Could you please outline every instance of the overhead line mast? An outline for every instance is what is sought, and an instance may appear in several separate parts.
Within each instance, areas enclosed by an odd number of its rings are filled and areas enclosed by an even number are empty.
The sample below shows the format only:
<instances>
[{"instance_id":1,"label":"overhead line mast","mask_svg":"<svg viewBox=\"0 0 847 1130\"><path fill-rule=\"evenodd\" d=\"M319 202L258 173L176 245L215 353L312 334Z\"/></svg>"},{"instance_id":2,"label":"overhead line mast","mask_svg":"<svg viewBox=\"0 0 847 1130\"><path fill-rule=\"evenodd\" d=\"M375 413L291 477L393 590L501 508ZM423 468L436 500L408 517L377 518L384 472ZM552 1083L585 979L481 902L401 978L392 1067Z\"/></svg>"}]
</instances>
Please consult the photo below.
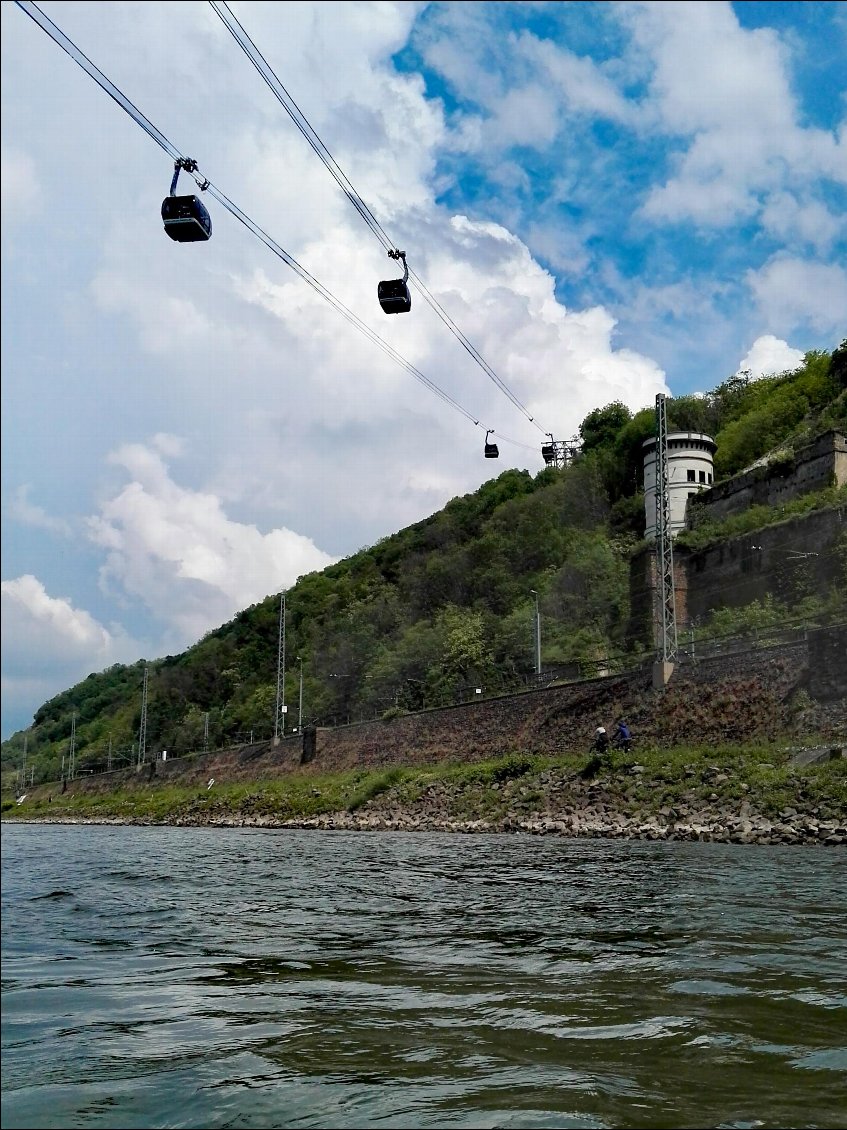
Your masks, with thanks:
<instances>
[{"instance_id":1,"label":"overhead line mast","mask_svg":"<svg viewBox=\"0 0 847 1130\"><path fill-rule=\"evenodd\" d=\"M672 533L668 460L666 399L663 394L656 395L656 552L658 613L657 624L659 630L658 649L660 661L664 664L673 664L677 653L677 634Z\"/></svg>"},{"instance_id":2,"label":"overhead line mast","mask_svg":"<svg viewBox=\"0 0 847 1130\"><path fill-rule=\"evenodd\" d=\"M145 665L143 678L141 711L138 748L138 766L144 765L146 758L147 726L148 686L149 668Z\"/></svg>"},{"instance_id":3,"label":"overhead line mast","mask_svg":"<svg viewBox=\"0 0 847 1130\"><path fill-rule=\"evenodd\" d=\"M277 675L275 709L274 735L273 740L274 745L278 744L281 734L284 736L285 704L285 646L286 624L286 591L283 591L280 596L278 638Z\"/></svg>"}]
</instances>

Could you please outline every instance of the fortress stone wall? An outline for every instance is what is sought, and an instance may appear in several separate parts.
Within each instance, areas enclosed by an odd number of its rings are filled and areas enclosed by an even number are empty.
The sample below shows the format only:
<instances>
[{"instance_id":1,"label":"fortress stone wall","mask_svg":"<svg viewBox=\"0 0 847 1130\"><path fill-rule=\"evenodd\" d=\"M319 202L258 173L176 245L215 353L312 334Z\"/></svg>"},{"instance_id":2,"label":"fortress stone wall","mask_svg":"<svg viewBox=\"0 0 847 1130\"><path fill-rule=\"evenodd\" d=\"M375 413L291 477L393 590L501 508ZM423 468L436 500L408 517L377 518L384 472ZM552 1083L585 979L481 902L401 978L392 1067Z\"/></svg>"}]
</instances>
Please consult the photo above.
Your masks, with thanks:
<instances>
[{"instance_id":1,"label":"fortress stone wall","mask_svg":"<svg viewBox=\"0 0 847 1130\"><path fill-rule=\"evenodd\" d=\"M843 542L847 529L847 507L841 506L797 516L751 533L724 540L710 548L693 551L674 544L675 603L678 631L720 609L744 607L768 591L780 602L797 605L805 595L819 594L836 585L847 585L847 560ZM653 647L657 639L656 606L657 577L655 547L649 544L633 557L630 567L630 619L627 629L627 638L641 641L645 648Z\"/></svg>"},{"instance_id":2,"label":"fortress stone wall","mask_svg":"<svg viewBox=\"0 0 847 1130\"><path fill-rule=\"evenodd\" d=\"M834 485L839 486L847 482L847 437L839 431L829 431L818 437L812 444L785 458L778 457L769 462L701 491L696 498L697 508L703 508L710 518L719 520L757 505L776 507L802 495Z\"/></svg>"}]
</instances>

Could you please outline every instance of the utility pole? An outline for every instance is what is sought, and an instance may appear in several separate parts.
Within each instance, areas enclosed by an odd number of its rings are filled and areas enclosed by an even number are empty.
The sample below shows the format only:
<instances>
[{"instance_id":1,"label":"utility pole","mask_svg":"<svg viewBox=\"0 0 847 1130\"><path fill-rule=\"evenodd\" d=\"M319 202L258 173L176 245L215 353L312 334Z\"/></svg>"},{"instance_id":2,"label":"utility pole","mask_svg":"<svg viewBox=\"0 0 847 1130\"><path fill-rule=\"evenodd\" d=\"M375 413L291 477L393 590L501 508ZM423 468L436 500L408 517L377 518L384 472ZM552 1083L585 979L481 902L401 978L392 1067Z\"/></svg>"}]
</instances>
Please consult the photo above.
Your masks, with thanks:
<instances>
[{"instance_id":1,"label":"utility pole","mask_svg":"<svg viewBox=\"0 0 847 1130\"><path fill-rule=\"evenodd\" d=\"M539 593L535 590L530 590L535 600L535 670L537 675L541 675L541 631L539 601Z\"/></svg>"},{"instance_id":2,"label":"utility pole","mask_svg":"<svg viewBox=\"0 0 847 1130\"><path fill-rule=\"evenodd\" d=\"M285 642L286 620L286 594L283 590L280 600L278 643L277 681L274 731L274 744L278 743L280 736L280 729L284 736L285 694L284 676L285 668ZM282 723L280 728L280 717L282 717Z\"/></svg>"},{"instance_id":3,"label":"utility pole","mask_svg":"<svg viewBox=\"0 0 847 1130\"><path fill-rule=\"evenodd\" d=\"M663 394L656 394L656 543L657 595L659 610L657 621L659 632L658 648L662 685L668 681L677 652L677 635L672 533L667 444L667 428L666 399Z\"/></svg>"},{"instance_id":4,"label":"utility pole","mask_svg":"<svg viewBox=\"0 0 847 1130\"><path fill-rule=\"evenodd\" d=\"M108 739L107 766L107 771L111 771L112 767L112 734L109 732Z\"/></svg>"},{"instance_id":5,"label":"utility pole","mask_svg":"<svg viewBox=\"0 0 847 1130\"><path fill-rule=\"evenodd\" d=\"M204 742L203 747L204 753L208 753L209 733L209 712L205 712L204 717Z\"/></svg>"},{"instance_id":6,"label":"utility pole","mask_svg":"<svg viewBox=\"0 0 847 1130\"><path fill-rule=\"evenodd\" d=\"M296 657L299 667L299 695L298 718L298 734L302 735L302 723L303 701L303 661L301 656Z\"/></svg>"},{"instance_id":7,"label":"utility pole","mask_svg":"<svg viewBox=\"0 0 847 1130\"><path fill-rule=\"evenodd\" d=\"M282 668L281 691L281 730L283 737L285 733L285 725L287 708L285 702L285 679L286 657L286 595L284 591L282 598Z\"/></svg>"},{"instance_id":8,"label":"utility pole","mask_svg":"<svg viewBox=\"0 0 847 1130\"><path fill-rule=\"evenodd\" d=\"M147 724L148 679L148 673L149 669L145 666L143 679L141 717L139 734L138 753L138 766L144 765L146 752Z\"/></svg>"},{"instance_id":9,"label":"utility pole","mask_svg":"<svg viewBox=\"0 0 847 1130\"><path fill-rule=\"evenodd\" d=\"M69 779L73 780L75 776L75 730L76 712L73 712L71 722L71 733L68 758L68 775Z\"/></svg>"}]
</instances>

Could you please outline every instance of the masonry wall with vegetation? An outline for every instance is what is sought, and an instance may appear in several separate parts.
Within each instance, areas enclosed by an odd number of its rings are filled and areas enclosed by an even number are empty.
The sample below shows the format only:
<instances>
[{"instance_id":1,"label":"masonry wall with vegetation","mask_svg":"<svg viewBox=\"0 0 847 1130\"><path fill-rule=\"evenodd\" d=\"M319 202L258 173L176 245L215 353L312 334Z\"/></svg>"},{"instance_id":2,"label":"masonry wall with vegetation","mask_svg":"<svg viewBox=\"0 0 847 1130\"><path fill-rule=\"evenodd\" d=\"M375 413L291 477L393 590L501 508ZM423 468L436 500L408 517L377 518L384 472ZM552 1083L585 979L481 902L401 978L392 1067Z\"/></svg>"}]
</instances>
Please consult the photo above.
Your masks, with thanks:
<instances>
[{"instance_id":1,"label":"masonry wall with vegetation","mask_svg":"<svg viewBox=\"0 0 847 1130\"><path fill-rule=\"evenodd\" d=\"M675 599L677 623L681 631L708 621L718 610L744 608L768 594L768 599L798 609L805 599L847 586L847 506L843 505L809 512L732 537L721 538L699 550L679 543L674 550ZM641 639L645 648L656 646L656 569L655 546L650 543L634 554L630 563L630 619L627 631L631 639Z\"/></svg>"},{"instance_id":2,"label":"masonry wall with vegetation","mask_svg":"<svg viewBox=\"0 0 847 1130\"><path fill-rule=\"evenodd\" d=\"M674 561L686 574L687 620L706 617L717 609L744 607L768 592L775 600L794 607L809 596L826 590L843 581L847 559L847 505L813 512L727 540L702 550L680 550Z\"/></svg>"},{"instance_id":3,"label":"masonry wall with vegetation","mask_svg":"<svg viewBox=\"0 0 847 1130\"><path fill-rule=\"evenodd\" d=\"M314 763L323 770L377 765L418 764L447 759L463 761L485 760L515 752L537 755L587 751L598 723L611 727L618 716L626 715L639 742L653 745L767 739L811 725L835 740L847 741L847 662L838 663L838 657L847 660L847 627L816 630L790 644L679 662L668 686L657 691L652 686L652 667L647 665L629 673L403 717L387 722L374 722L318 732ZM823 660L828 669L825 679L814 668ZM811 691L816 689L824 701L812 700Z\"/></svg>"},{"instance_id":4,"label":"masonry wall with vegetation","mask_svg":"<svg viewBox=\"0 0 847 1130\"><path fill-rule=\"evenodd\" d=\"M803 494L847 483L847 436L834 430L820 436L811 444L795 452L788 451L774 456L767 462L699 493L696 502L714 519L720 519L758 505L776 507Z\"/></svg>"}]
</instances>

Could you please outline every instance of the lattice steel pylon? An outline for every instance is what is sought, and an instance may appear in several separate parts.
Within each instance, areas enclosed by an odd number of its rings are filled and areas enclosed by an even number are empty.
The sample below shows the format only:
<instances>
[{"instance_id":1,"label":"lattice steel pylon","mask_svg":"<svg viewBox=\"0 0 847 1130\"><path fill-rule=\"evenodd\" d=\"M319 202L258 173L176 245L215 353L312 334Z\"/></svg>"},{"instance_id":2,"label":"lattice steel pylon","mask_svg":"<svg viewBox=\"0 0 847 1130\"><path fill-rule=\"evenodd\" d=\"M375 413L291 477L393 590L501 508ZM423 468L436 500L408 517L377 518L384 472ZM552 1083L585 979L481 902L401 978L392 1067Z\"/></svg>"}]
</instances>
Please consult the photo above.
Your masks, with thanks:
<instances>
[{"instance_id":1,"label":"lattice steel pylon","mask_svg":"<svg viewBox=\"0 0 847 1130\"><path fill-rule=\"evenodd\" d=\"M677 635L673 554L667 444L667 432L666 399L663 394L656 394L656 537L657 597L659 607L657 617L659 658L664 662L673 662L677 653Z\"/></svg>"},{"instance_id":2,"label":"lattice steel pylon","mask_svg":"<svg viewBox=\"0 0 847 1130\"><path fill-rule=\"evenodd\" d=\"M284 678L285 674L286 622L286 592L282 591L280 598L277 675L274 732L274 743L277 743L285 731L285 687Z\"/></svg>"},{"instance_id":3,"label":"lattice steel pylon","mask_svg":"<svg viewBox=\"0 0 847 1130\"><path fill-rule=\"evenodd\" d=\"M147 716L148 684L148 677L149 669L145 666L143 680L142 695L141 716L139 734L138 757L138 766L144 765L146 754Z\"/></svg>"},{"instance_id":4,"label":"lattice steel pylon","mask_svg":"<svg viewBox=\"0 0 847 1130\"><path fill-rule=\"evenodd\" d=\"M549 432L550 443L542 445L542 454L546 466L554 466L558 469L568 466L581 451L581 445L577 436L568 441L555 440Z\"/></svg>"}]
</instances>

